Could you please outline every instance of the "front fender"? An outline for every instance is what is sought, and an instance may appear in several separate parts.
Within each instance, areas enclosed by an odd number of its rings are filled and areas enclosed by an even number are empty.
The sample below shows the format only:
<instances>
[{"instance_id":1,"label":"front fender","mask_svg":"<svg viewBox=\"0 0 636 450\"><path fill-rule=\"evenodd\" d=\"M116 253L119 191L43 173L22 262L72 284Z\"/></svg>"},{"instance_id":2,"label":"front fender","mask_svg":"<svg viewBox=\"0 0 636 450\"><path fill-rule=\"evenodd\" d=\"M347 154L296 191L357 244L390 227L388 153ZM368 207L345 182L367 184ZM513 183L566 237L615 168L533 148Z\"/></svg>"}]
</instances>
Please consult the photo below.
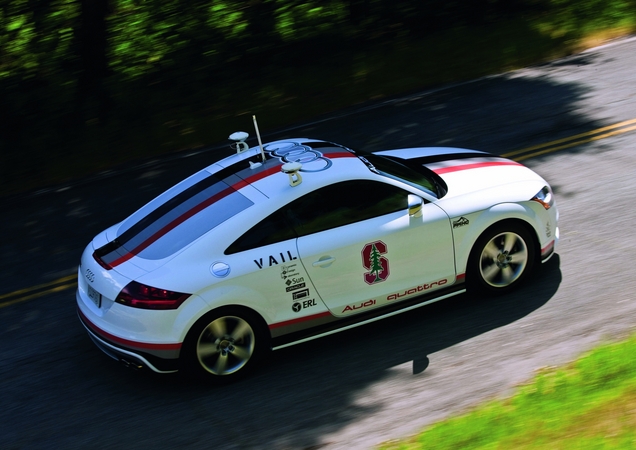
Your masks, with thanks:
<instances>
[{"instance_id":1,"label":"front fender","mask_svg":"<svg viewBox=\"0 0 636 450\"><path fill-rule=\"evenodd\" d=\"M456 268L458 274L465 274L470 253L475 243L486 230L495 224L506 220L520 221L526 224L534 231L534 235L539 239L541 222L536 213L530 205L517 203L501 203L481 211L451 218L451 223L455 248ZM460 220L463 218L467 220Z\"/></svg>"}]
</instances>

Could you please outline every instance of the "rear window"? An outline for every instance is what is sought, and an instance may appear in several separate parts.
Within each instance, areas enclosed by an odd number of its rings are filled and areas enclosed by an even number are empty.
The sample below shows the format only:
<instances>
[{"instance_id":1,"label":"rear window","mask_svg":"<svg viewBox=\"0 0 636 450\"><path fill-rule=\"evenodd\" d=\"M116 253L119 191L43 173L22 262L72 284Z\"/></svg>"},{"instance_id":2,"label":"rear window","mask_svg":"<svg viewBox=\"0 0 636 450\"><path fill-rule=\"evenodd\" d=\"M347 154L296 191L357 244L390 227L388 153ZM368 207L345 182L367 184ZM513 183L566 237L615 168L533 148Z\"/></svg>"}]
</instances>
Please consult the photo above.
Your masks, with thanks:
<instances>
[{"instance_id":1,"label":"rear window","mask_svg":"<svg viewBox=\"0 0 636 450\"><path fill-rule=\"evenodd\" d=\"M226 172L223 170L213 175L205 171L197 173L155 199L125 221L119 229L115 240L98 251L98 255L109 265L114 266L134 256L152 260L165 258L188 245L215 227L252 205L252 201L240 193L237 189L245 184L244 180L233 174L223 177Z\"/></svg>"}]
</instances>

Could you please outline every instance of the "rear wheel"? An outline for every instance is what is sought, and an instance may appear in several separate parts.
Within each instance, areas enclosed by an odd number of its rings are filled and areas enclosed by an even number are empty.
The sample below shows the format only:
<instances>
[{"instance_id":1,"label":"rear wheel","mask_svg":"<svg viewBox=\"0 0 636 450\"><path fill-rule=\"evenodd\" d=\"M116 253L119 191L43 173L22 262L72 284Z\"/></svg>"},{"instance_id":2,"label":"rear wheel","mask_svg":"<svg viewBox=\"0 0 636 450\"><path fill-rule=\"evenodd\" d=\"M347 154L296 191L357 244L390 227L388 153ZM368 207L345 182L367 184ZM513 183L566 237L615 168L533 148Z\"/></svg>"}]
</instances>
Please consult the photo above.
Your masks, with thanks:
<instances>
[{"instance_id":1,"label":"rear wheel","mask_svg":"<svg viewBox=\"0 0 636 450\"><path fill-rule=\"evenodd\" d=\"M250 311L237 308L221 308L206 315L195 324L190 331L184 343L182 362L184 369L194 376L216 382L228 382L243 376L249 372L268 348L268 336L258 317Z\"/></svg>"},{"instance_id":2,"label":"rear wheel","mask_svg":"<svg viewBox=\"0 0 636 450\"><path fill-rule=\"evenodd\" d=\"M471 288L488 293L504 293L518 286L528 277L534 266L536 250L534 241L528 231L521 226L514 224L505 224L488 229L479 239L472 250L469 262L467 282Z\"/></svg>"}]
</instances>

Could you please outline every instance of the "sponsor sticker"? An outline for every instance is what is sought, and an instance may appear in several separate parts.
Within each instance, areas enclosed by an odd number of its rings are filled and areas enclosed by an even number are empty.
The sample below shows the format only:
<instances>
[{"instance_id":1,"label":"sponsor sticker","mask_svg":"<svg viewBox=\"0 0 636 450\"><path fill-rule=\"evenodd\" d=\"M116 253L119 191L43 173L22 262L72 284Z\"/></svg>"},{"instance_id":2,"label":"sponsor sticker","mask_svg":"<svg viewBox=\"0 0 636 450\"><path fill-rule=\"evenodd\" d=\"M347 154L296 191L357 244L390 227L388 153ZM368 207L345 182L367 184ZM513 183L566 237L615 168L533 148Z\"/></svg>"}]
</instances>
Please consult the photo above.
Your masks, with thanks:
<instances>
[{"instance_id":1,"label":"sponsor sticker","mask_svg":"<svg viewBox=\"0 0 636 450\"><path fill-rule=\"evenodd\" d=\"M292 306L292 310L295 312L299 312L303 309L308 308L315 306L317 306L317 303L315 299L307 299L309 300L297 301L299 302L294 302Z\"/></svg>"},{"instance_id":2,"label":"sponsor sticker","mask_svg":"<svg viewBox=\"0 0 636 450\"><path fill-rule=\"evenodd\" d=\"M290 285L286 288L286 292L291 292L296 290L301 289L306 287L306 283L302 282L304 283L294 284L296 285Z\"/></svg>"},{"instance_id":3,"label":"sponsor sticker","mask_svg":"<svg viewBox=\"0 0 636 450\"><path fill-rule=\"evenodd\" d=\"M386 280L390 274L389 269L389 260L384 256L387 252L387 247L385 243L381 241L375 241L364 246L361 253L362 256L363 266L368 272L364 273L364 280L367 284L372 285Z\"/></svg>"},{"instance_id":4,"label":"sponsor sticker","mask_svg":"<svg viewBox=\"0 0 636 450\"><path fill-rule=\"evenodd\" d=\"M292 293L292 297L294 301L296 301L305 298L309 296L309 290L307 289L303 289L305 290L294 292Z\"/></svg>"}]
</instances>

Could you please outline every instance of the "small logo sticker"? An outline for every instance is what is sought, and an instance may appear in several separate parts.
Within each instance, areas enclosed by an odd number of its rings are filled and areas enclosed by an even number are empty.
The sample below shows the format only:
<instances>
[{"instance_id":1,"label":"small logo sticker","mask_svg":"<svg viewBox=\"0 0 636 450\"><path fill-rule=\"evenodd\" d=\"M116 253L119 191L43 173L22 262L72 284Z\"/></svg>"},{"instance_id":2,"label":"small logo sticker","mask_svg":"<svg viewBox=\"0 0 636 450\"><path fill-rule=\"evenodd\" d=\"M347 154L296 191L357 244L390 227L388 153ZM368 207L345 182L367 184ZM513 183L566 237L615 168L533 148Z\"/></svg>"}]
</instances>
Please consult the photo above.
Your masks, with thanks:
<instances>
[{"instance_id":1,"label":"small logo sticker","mask_svg":"<svg viewBox=\"0 0 636 450\"><path fill-rule=\"evenodd\" d=\"M296 301L305 298L309 296L309 289L304 289L304 290L292 293L293 300Z\"/></svg>"},{"instance_id":2,"label":"small logo sticker","mask_svg":"<svg viewBox=\"0 0 636 450\"><path fill-rule=\"evenodd\" d=\"M458 219L454 221L453 222L453 228L456 228L468 225L469 224L469 220L462 216Z\"/></svg>"}]
</instances>

